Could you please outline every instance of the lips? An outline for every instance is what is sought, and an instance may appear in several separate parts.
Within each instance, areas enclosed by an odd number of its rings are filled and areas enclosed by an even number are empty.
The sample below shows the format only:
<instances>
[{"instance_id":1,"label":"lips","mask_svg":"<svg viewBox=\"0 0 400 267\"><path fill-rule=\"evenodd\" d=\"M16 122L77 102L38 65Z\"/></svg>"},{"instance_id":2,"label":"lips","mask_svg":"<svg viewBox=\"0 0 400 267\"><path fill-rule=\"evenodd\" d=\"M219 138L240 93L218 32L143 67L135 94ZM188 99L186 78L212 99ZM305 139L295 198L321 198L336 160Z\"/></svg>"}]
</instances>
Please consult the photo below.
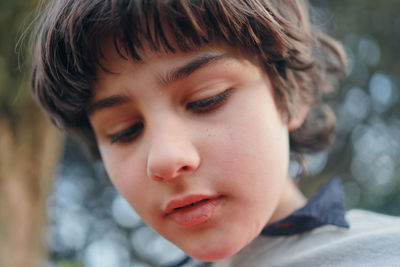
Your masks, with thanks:
<instances>
[{"instance_id":1,"label":"lips","mask_svg":"<svg viewBox=\"0 0 400 267\"><path fill-rule=\"evenodd\" d=\"M209 220L212 216L220 202L223 196L192 195L189 195L182 198L172 200L168 202L164 210L167 217L179 225L185 227L192 227L203 223Z\"/></svg>"}]
</instances>

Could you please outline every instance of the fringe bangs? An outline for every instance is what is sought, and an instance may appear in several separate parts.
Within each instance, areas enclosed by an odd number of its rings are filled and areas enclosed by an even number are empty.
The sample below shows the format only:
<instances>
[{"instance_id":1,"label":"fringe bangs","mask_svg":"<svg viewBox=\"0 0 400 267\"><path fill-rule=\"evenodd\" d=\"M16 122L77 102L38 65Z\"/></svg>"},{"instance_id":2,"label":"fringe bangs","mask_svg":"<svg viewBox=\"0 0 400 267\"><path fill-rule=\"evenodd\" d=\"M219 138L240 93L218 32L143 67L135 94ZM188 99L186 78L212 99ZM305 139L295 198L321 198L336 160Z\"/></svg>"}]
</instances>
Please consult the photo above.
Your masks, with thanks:
<instances>
[{"instance_id":1,"label":"fringe bangs","mask_svg":"<svg viewBox=\"0 0 400 267\"><path fill-rule=\"evenodd\" d=\"M277 106L287 119L295 115L297 104L317 104L323 92L330 91L331 77L344 72L346 63L343 51L339 44L309 23L307 2L299 0L130 0L54 0L43 10L37 29L33 34L34 52L33 69L31 83L34 94L53 122L60 128L77 132L91 133L91 128L85 110L92 96L91 88L99 69L107 70L107 66L100 65L103 58L102 45L104 40L112 38L116 49L121 57L141 61L143 52L149 49L155 52L171 53L192 51L209 44L224 45L242 51L257 58L270 78L275 90ZM302 144L297 144L292 147L301 150ZM324 129L334 129L331 124ZM332 140L332 130L327 139ZM319 144L315 150L322 148ZM301 136L305 134L303 129Z\"/></svg>"}]
</instances>

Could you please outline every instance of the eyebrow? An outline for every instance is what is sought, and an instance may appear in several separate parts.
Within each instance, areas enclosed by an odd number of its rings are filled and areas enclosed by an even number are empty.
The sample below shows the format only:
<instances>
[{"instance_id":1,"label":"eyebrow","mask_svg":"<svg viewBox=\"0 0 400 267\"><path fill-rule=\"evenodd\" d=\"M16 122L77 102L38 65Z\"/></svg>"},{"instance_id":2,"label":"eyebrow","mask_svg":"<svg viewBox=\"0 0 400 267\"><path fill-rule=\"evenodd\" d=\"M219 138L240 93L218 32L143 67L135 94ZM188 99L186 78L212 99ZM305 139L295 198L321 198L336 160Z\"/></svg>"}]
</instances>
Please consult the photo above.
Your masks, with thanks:
<instances>
[{"instance_id":1,"label":"eyebrow","mask_svg":"<svg viewBox=\"0 0 400 267\"><path fill-rule=\"evenodd\" d=\"M160 79L161 85L167 86L172 83L186 78L196 71L208 64L212 62L227 58L233 58L232 54L224 53L222 54L207 54L196 57L185 64L184 65L170 71L163 77Z\"/></svg>"},{"instance_id":2,"label":"eyebrow","mask_svg":"<svg viewBox=\"0 0 400 267\"><path fill-rule=\"evenodd\" d=\"M122 95L115 95L117 96L113 96L102 99L97 101L92 104L89 104L89 105L86 109L87 116L91 116L96 111L107 108L115 106L124 104L130 102L131 100L128 96Z\"/></svg>"},{"instance_id":3,"label":"eyebrow","mask_svg":"<svg viewBox=\"0 0 400 267\"><path fill-rule=\"evenodd\" d=\"M160 78L160 82L163 86L167 86L172 83L186 78L195 72L208 64L222 59L229 58L233 58L233 54L225 53L223 54L207 54L196 57L185 64L170 71L164 76ZM97 111L103 109L112 107L124 104L130 102L132 99L125 95L114 95L94 102L94 103L87 105L86 112L88 116L92 115Z\"/></svg>"}]
</instances>

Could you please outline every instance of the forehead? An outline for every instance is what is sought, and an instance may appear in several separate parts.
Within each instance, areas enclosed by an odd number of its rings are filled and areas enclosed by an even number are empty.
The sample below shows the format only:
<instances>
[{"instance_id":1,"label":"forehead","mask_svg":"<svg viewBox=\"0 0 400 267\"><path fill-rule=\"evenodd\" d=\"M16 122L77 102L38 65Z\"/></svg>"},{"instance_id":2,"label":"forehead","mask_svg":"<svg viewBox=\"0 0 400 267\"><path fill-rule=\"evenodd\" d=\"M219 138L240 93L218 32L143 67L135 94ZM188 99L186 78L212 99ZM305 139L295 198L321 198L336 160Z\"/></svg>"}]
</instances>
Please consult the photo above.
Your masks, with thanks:
<instances>
[{"instance_id":1,"label":"forehead","mask_svg":"<svg viewBox=\"0 0 400 267\"><path fill-rule=\"evenodd\" d=\"M171 80L176 80L182 76L187 76L198 69L206 67L213 67L215 62L221 62L221 59L229 59L243 62L245 61L250 62L257 66L258 62L253 57L247 56L237 50L230 47L213 45L203 46L189 52L185 52L179 51L175 52L155 51L148 49L143 49L140 54L141 60L134 59L126 51L115 46L114 42L108 40L102 44L102 53L101 64L97 72L97 78L95 82L95 86L102 82L107 82L108 79L115 80L119 74L129 71L132 78L141 78L148 75L156 76L167 83Z\"/></svg>"}]
</instances>

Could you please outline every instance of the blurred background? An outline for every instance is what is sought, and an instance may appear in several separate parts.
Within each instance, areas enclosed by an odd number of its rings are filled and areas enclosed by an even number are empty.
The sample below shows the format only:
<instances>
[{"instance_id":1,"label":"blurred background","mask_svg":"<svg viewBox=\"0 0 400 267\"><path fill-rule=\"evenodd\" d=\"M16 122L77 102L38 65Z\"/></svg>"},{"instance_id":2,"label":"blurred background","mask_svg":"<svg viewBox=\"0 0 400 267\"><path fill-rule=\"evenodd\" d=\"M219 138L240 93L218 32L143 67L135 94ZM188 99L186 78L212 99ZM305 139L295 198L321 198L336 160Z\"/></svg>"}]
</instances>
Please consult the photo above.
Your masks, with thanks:
<instances>
[{"instance_id":1,"label":"blurred background","mask_svg":"<svg viewBox=\"0 0 400 267\"><path fill-rule=\"evenodd\" d=\"M100 162L92 162L80 143L72 137L64 137L49 124L30 99L28 82L29 70L25 62L27 44L19 42L20 37L29 24L38 0L0 0L0 262L0 266L77 266L99 267L170 266L196 266L202 264L186 258L183 252L145 226L136 214L111 185ZM348 72L338 85L338 90L325 98L334 109L338 119L337 136L331 151L312 155L305 159L308 177L299 182L306 196L311 196L320 185L334 176L339 176L344 184L347 209L360 208L400 216L400 59L398 52L400 45L400 0L357 0L347 1L312 0L317 25L344 44L349 60ZM291 165L295 171L296 164Z\"/></svg>"}]
</instances>

